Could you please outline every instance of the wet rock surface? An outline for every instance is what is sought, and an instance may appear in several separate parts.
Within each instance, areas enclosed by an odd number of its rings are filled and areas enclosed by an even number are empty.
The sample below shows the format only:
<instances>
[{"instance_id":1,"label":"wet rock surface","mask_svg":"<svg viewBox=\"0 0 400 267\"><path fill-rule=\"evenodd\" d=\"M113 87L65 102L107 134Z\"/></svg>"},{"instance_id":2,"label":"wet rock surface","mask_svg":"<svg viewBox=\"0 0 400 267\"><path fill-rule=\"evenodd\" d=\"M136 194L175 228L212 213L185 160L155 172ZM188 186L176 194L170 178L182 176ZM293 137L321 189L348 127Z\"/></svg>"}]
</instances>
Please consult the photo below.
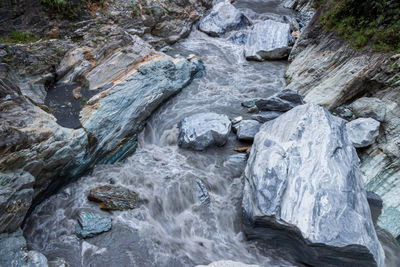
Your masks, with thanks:
<instances>
[{"instance_id":1,"label":"wet rock surface","mask_svg":"<svg viewBox=\"0 0 400 267\"><path fill-rule=\"evenodd\" d=\"M244 120L240 122L233 126L236 130L236 134L238 139L242 141L247 141L249 142L253 141L254 137L257 133L261 127L261 123L255 120Z\"/></svg>"},{"instance_id":2,"label":"wet rock surface","mask_svg":"<svg viewBox=\"0 0 400 267\"><path fill-rule=\"evenodd\" d=\"M26 172L21 171L13 173L0 173L0 232L12 232L18 229L23 221L32 201L34 192L33 188L34 180L33 176Z\"/></svg>"},{"instance_id":3,"label":"wet rock surface","mask_svg":"<svg viewBox=\"0 0 400 267\"><path fill-rule=\"evenodd\" d=\"M184 119L178 125L179 129L179 133L178 142L179 146L183 148L190 148L196 150L203 150L208 147L214 145L219 146L223 146L227 141L227 137L231 130L231 122L227 116L215 113L202 113L198 114L195 114Z\"/></svg>"},{"instance_id":4,"label":"wet rock surface","mask_svg":"<svg viewBox=\"0 0 400 267\"><path fill-rule=\"evenodd\" d=\"M137 194L133 191L121 186L113 185L104 185L91 189L88 198L91 202L92 201L99 203L101 209L108 210L120 210L133 209L137 207L138 203L138 199Z\"/></svg>"},{"instance_id":5,"label":"wet rock surface","mask_svg":"<svg viewBox=\"0 0 400 267\"><path fill-rule=\"evenodd\" d=\"M327 110L313 104L307 104L295 108L276 119L264 124L255 139L244 175L245 183L243 205L247 225L246 230L249 239L264 239L266 244L284 246L292 250L292 256L308 264L315 265L327 264L331 265L352 266L356 265L363 266L383 266L384 254L375 232L358 162L357 154L347 136L344 121L329 114ZM269 240L281 240L276 243ZM349 224L353 227L342 227Z\"/></svg>"},{"instance_id":6,"label":"wet rock surface","mask_svg":"<svg viewBox=\"0 0 400 267\"><path fill-rule=\"evenodd\" d=\"M380 123L372 118L360 118L347 123L346 122L346 127L348 135L350 140L356 148L361 148L366 147L374 143L379 134Z\"/></svg>"},{"instance_id":7,"label":"wet rock surface","mask_svg":"<svg viewBox=\"0 0 400 267\"><path fill-rule=\"evenodd\" d=\"M37 267L47 267L48 265L46 257L42 254L36 251L28 251L26 245L26 241L22 234L22 230L19 229L13 233L4 233L0 234L0 266L14 266L18 267L22 266Z\"/></svg>"},{"instance_id":8,"label":"wet rock surface","mask_svg":"<svg viewBox=\"0 0 400 267\"><path fill-rule=\"evenodd\" d=\"M111 217L88 211L80 211L78 214L76 230L76 235L80 238L89 238L99 234L103 232L109 231L111 228ZM98 193L95 196L96 201L98 202L100 197ZM104 200L104 197L100 198Z\"/></svg>"},{"instance_id":9,"label":"wet rock surface","mask_svg":"<svg viewBox=\"0 0 400 267\"><path fill-rule=\"evenodd\" d=\"M255 24L249 34L245 45L244 52L246 59L251 60L256 60L258 61L284 58L288 56L290 51L289 45L290 29L290 25L270 20L265 21L261 22Z\"/></svg>"},{"instance_id":10,"label":"wet rock surface","mask_svg":"<svg viewBox=\"0 0 400 267\"><path fill-rule=\"evenodd\" d=\"M245 16L245 15L228 2L222 0L213 7L208 15L201 19L199 26L200 30L214 37L218 37L230 31L235 30L239 30L248 26L250 22Z\"/></svg>"},{"instance_id":11,"label":"wet rock surface","mask_svg":"<svg viewBox=\"0 0 400 267\"><path fill-rule=\"evenodd\" d=\"M262 111L258 113L251 116L251 118L261 123L263 123L274 119L282 115L282 112L277 112L273 111L265 112Z\"/></svg>"}]
</instances>

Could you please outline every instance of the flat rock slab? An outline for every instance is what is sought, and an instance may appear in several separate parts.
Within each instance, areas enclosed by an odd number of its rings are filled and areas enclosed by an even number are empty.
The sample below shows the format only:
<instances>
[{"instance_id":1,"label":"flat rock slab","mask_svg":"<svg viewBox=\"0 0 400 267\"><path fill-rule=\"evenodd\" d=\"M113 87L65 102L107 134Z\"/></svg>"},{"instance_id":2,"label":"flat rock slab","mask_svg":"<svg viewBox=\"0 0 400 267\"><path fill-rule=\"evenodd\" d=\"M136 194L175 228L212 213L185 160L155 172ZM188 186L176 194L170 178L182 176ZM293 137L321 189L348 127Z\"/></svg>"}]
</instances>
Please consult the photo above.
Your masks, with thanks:
<instances>
[{"instance_id":1,"label":"flat rock slab","mask_svg":"<svg viewBox=\"0 0 400 267\"><path fill-rule=\"evenodd\" d=\"M284 58L288 56L290 51L289 43L290 37L290 24L282 23L271 20L267 20L262 22L256 23L248 35L245 46L244 51L246 59L251 60L255 60L259 61L268 60L280 59Z\"/></svg>"},{"instance_id":2,"label":"flat rock slab","mask_svg":"<svg viewBox=\"0 0 400 267\"><path fill-rule=\"evenodd\" d=\"M100 204L100 208L106 210L120 210L133 209L137 207L138 198L136 193L124 187L115 185L104 185L91 189L88 198L91 201L97 202Z\"/></svg>"},{"instance_id":3,"label":"flat rock slab","mask_svg":"<svg viewBox=\"0 0 400 267\"><path fill-rule=\"evenodd\" d=\"M250 23L243 13L242 13L231 4L227 2L218 2L212 9L208 15L201 19L199 26L199 30L206 33L210 36L217 37L221 36L227 32L234 30L238 30L247 27Z\"/></svg>"},{"instance_id":4,"label":"flat rock slab","mask_svg":"<svg viewBox=\"0 0 400 267\"><path fill-rule=\"evenodd\" d=\"M374 143L379 134L380 123L372 118L360 118L347 123L346 126L347 132L350 140L356 148L361 148L366 147Z\"/></svg>"},{"instance_id":5,"label":"flat rock slab","mask_svg":"<svg viewBox=\"0 0 400 267\"><path fill-rule=\"evenodd\" d=\"M237 138L241 141L249 141L249 142L253 141L255 136L259 130L262 124L259 122L255 120L244 120L240 122L233 126L234 127L236 128L236 132Z\"/></svg>"},{"instance_id":6,"label":"flat rock slab","mask_svg":"<svg viewBox=\"0 0 400 267\"><path fill-rule=\"evenodd\" d=\"M332 115L322 107L312 104L306 104L294 108L276 119L263 124L255 138L244 174L245 185L243 199L245 230L249 239L263 239L267 246L286 247L290 255L297 260L312 266L384 266L384 253L376 235L359 166L359 160L356 152L346 133L345 121Z\"/></svg>"},{"instance_id":7,"label":"flat rock slab","mask_svg":"<svg viewBox=\"0 0 400 267\"><path fill-rule=\"evenodd\" d=\"M88 238L110 230L111 228L111 217L92 212L86 211L79 211L77 219L78 223L76 227L76 235L80 238Z\"/></svg>"},{"instance_id":8,"label":"flat rock slab","mask_svg":"<svg viewBox=\"0 0 400 267\"><path fill-rule=\"evenodd\" d=\"M227 116L215 113L199 113L185 118L180 122L178 126L179 130L178 145L183 148L190 148L196 150L203 150L208 147L214 145L219 146L223 146L227 141L228 136L231 130L231 122Z\"/></svg>"}]
</instances>

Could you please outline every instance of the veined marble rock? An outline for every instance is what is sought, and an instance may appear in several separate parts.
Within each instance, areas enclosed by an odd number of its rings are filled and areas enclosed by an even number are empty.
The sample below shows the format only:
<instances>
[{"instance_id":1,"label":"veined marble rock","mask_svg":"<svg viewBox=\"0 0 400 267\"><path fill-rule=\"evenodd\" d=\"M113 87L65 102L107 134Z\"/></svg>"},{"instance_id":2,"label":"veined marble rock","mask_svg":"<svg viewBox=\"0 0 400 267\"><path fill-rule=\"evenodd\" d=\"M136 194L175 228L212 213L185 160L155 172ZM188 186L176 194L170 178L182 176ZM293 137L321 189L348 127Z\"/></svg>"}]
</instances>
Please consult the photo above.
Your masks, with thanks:
<instances>
[{"instance_id":1,"label":"veined marble rock","mask_svg":"<svg viewBox=\"0 0 400 267\"><path fill-rule=\"evenodd\" d=\"M346 133L344 120L333 116L325 109L314 104L306 104L297 107L275 119L264 124L255 138L244 175L245 182L243 204L247 235L251 239L263 239L267 245L285 246L292 250L292 254L296 259L311 265L324 266L384 266L384 253L376 235L359 167L359 160L355 150Z\"/></svg>"},{"instance_id":2,"label":"veined marble rock","mask_svg":"<svg viewBox=\"0 0 400 267\"><path fill-rule=\"evenodd\" d=\"M262 60L280 59L288 56L290 51L288 44L290 35L290 24L282 23L271 20L267 20L255 24L249 34L245 45L244 52L246 59L251 60L264 61Z\"/></svg>"},{"instance_id":3,"label":"veined marble rock","mask_svg":"<svg viewBox=\"0 0 400 267\"><path fill-rule=\"evenodd\" d=\"M217 37L221 36L227 32L234 30L238 30L248 26L250 22L245 16L244 14L237 9L230 3L225 1L221 1L214 6L208 15L201 19L199 26L200 31L204 32L211 36Z\"/></svg>"}]
</instances>

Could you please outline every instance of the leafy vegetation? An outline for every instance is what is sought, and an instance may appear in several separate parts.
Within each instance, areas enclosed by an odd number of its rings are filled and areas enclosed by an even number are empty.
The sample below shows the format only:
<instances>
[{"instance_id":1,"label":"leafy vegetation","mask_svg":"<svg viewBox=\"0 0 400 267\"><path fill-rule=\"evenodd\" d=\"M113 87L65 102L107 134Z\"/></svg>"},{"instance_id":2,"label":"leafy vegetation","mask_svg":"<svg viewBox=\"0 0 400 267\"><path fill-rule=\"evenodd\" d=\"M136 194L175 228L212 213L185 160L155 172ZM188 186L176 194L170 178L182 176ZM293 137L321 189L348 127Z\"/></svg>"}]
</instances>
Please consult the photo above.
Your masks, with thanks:
<instances>
[{"instance_id":1,"label":"leafy vegetation","mask_svg":"<svg viewBox=\"0 0 400 267\"><path fill-rule=\"evenodd\" d=\"M372 0L368 1L350 0L331 0L327 2L326 11L321 17L321 23L325 31L333 31L337 33L352 44L356 48L362 48L368 46L372 46L374 50L381 51L385 51L400 52L400 1L396 0Z\"/></svg>"},{"instance_id":2,"label":"leafy vegetation","mask_svg":"<svg viewBox=\"0 0 400 267\"><path fill-rule=\"evenodd\" d=\"M27 32L11 31L9 35L5 36L5 37L0 39L0 42L3 43L22 43L20 44L35 42L39 40L41 38L40 37L34 34Z\"/></svg>"},{"instance_id":3,"label":"leafy vegetation","mask_svg":"<svg viewBox=\"0 0 400 267\"><path fill-rule=\"evenodd\" d=\"M48 10L53 12L66 18L78 18L79 15L81 11L83 11L86 6L86 0L40 0L41 4L47 8Z\"/></svg>"}]
</instances>

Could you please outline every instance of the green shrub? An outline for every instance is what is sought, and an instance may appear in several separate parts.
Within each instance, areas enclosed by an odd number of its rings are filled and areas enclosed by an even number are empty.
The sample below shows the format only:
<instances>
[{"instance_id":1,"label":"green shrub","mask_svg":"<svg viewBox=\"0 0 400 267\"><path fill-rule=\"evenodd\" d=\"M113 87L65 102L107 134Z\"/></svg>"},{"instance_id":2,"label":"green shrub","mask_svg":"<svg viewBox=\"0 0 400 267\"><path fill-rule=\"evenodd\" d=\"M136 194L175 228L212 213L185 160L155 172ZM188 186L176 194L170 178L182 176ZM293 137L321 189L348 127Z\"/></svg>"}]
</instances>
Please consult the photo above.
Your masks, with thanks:
<instances>
[{"instance_id":1,"label":"green shrub","mask_svg":"<svg viewBox=\"0 0 400 267\"><path fill-rule=\"evenodd\" d=\"M396 0L372 0L368 1L350 0L330 0L327 4L325 12L321 17L320 23L326 31L332 31L336 32L346 40L350 42L355 48L361 48L369 45L376 50L398 52L400 51L400 1Z\"/></svg>"},{"instance_id":2,"label":"green shrub","mask_svg":"<svg viewBox=\"0 0 400 267\"><path fill-rule=\"evenodd\" d=\"M38 41L40 39L37 35L27 32L11 31L10 34L0 39L0 42L5 43L20 43L22 44L26 43L30 43Z\"/></svg>"},{"instance_id":3,"label":"green shrub","mask_svg":"<svg viewBox=\"0 0 400 267\"><path fill-rule=\"evenodd\" d=\"M40 3L55 14L60 15L63 17L67 18L71 18L73 19L78 17L81 11L83 11L86 5L86 0L40 0Z\"/></svg>"}]
</instances>

